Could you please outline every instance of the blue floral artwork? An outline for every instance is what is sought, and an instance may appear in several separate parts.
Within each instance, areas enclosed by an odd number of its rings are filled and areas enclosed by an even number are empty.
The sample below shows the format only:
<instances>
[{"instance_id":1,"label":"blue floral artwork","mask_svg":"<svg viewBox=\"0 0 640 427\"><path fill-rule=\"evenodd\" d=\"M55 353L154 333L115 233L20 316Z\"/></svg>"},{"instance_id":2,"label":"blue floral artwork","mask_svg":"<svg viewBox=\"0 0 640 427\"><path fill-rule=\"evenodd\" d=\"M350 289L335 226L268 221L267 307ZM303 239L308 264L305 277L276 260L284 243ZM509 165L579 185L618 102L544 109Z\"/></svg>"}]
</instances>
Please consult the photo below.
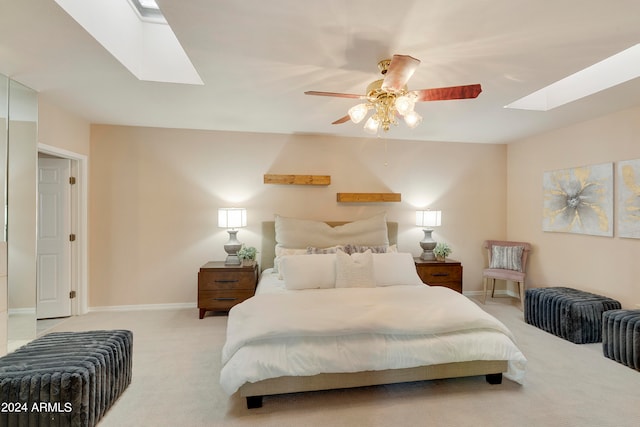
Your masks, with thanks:
<instances>
[{"instance_id":1,"label":"blue floral artwork","mask_svg":"<svg viewBox=\"0 0 640 427\"><path fill-rule=\"evenodd\" d=\"M543 231L575 233L602 236L613 236L613 163L602 164L545 172L543 176L543 196L544 200L543 219Z\"/></svg>"},{"instance_id":2,"label":"blue floral artwork","mask_svg":"<svg viewBox=\"0 0 640 427\"><path fill-rule=\"evenodd\" d=\"M617 174L618 188L617 224L619 237L640 238L640 159L618 162Z\"/></svg>"}]
</instances>

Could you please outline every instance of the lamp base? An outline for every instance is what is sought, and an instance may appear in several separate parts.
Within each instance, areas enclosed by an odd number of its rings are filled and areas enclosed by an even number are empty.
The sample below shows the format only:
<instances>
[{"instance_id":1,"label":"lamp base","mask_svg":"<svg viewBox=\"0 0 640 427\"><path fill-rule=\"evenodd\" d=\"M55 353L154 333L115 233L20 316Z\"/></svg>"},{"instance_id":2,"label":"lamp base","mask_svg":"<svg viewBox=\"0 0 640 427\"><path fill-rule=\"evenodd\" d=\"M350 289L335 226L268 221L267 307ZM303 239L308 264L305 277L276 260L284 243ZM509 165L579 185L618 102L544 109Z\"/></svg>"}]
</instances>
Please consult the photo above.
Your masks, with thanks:
<instances>
[{"instance_id":1,"label":"lamp base","mask_svg":"<svg viewBox=\"0 0 640 427\"><path fill-rule=\"evenodd\" d=\"M228 255L225 260L224 265L241 265L242 263L240 259L236 254L233 255Z\"/></svg>"},{"instance_id":2,"label":"lamp base","mask_svg":"<svg viewBox=\"0 0 640 427\"><path fill-rule=\"evenodd\" d=\"M237 234L238 230L226 230L229 234L229 240L224 246L224 250L228 255L225 261L225 265L241 265L242 263L238 255L238 251L242 248L242 243L237 240Z\"/></svg>"},{"instance_id":3,"label":"lamp base","mask_svg":"<svg viewBox=\"0 0 640 427\"><path fill-rule=\"evenodd\" d=\"M436 260L436 258L432 251L424 250L420 257L421 260L430 261Z\"/></svg>"},{"instance_id":4,"label":"lamp base","mask_svg":"<svg viewBox=\"0 0 640 427\"><path fill-rule=\"evenodd\" d=\"M432 229L424 229L424 237L422 241L420 241L420 245L423 250L423 252L420 257L421 260L430 261L435 260L436 258L433 251L437 243L433 239L431 235L433 231Z\"/></svg>"}]
</instances>

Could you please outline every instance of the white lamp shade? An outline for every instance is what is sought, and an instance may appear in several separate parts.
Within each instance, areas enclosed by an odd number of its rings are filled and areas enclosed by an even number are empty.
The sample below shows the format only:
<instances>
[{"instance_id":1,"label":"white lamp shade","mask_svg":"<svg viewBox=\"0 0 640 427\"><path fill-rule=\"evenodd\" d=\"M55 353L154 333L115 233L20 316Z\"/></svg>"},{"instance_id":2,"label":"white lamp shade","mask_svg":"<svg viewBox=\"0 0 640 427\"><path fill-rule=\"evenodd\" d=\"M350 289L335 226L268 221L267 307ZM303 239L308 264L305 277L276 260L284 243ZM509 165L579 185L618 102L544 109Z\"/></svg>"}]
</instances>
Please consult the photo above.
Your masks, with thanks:
<instances>
[{"instance_id":1,"label":"white lamp shade","mask_svg":"<svg viewBox=\"0 0 640 427\"><path fill-rule=\"evenodd\" d=\"M441 226L441 211L422 210L420 211L416 211L416 226L426 227Z\"/></svg>"},{"instance_id":2,"label":"white lamp shade","mask_svg":"<svg viewBox=\"0 0 640 427\"><path fill-rule=\"evenodd\" d=\"M417 112L413 111L408 111L404 116L405 123L412 129L416 128L422 121L422 118Z\"/></svg>"},{"instance_id":3,"label":"white lamp shade","mask_svg":"<svg viewBox=\"0 0 640 427\"><path fill-rule=\"evenodd\" d=\"M379 125L380 123L376 116L371 116L366 122L364 126L365 133L366 132L370 134L376 134L378 131Z\"/></svg>"},{"instance_id":4,"label":"white lamp shade","mask_svg":"<svg viewBox=\"0 0 640 427\"><path fill-rule=\"evenodd\" d=\"M413 111L415 102L413 98L406 95L405 96L401 96L396 99L395 103L395 107L399 114L404 115L412 111Z\"/></svg>"},{"instance_id":5,"label":"white lamp shade","mask_svg":"<svg viewBox=\"0 0 640 427\"><path fill-rule=\"evenodd\" d=\"M365 104L359 104L347 110L351 120L355 123L359 123L363 120L367 113L369 109L369 107Z\"/></svg>"},{"instance_id":6,"label":"white lamp shade","mask_svg":"<svg viewBox=\"0 0 640 427\"><path fill-rule=\"evenodd\" d=\"M225 228L238 228L247 226L247 214L245 208L218 208L218 227Z\"/></svg>"}]
</instances>

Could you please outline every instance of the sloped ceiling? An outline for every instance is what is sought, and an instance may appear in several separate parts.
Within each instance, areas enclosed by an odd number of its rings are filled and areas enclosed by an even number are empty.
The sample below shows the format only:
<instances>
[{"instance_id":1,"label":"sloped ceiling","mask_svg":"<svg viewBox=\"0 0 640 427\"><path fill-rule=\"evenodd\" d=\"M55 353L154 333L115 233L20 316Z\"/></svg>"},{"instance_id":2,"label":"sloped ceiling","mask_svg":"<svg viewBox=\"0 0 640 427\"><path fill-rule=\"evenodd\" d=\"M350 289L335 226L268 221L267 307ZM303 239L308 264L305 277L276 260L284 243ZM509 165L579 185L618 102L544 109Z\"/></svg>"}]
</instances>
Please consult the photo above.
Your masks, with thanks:
<instances>
[{"instance_id":1,"label":"sloped ceiling","mask_svg":"<svg viewBox=\"0 0 640 427\"><path fill-rule=\"evenodd\" d=\"M377 62L395 53L413 56L423 61L409 83L410 90L481 82L484 92L475 100L427 102L415 108L424 118L422 125L412 131L402 123L388 131L388 138L417 140L503 143L640 104L640 78L547 112L507 110L504 105L640 42L640 1L565 0L556 2L521 0L329 0L312 2L295 0L157 0L160 7L202 79L203 86L139 81L52 0L0 0L0 72L40 92L43 97L94 123L142 126L298 134L319 134L366 138L360 124L330 125L332 121L345 115L355 100L305 96L305 90L360 93L378 76Z\"/></svg>"}]
</instances>

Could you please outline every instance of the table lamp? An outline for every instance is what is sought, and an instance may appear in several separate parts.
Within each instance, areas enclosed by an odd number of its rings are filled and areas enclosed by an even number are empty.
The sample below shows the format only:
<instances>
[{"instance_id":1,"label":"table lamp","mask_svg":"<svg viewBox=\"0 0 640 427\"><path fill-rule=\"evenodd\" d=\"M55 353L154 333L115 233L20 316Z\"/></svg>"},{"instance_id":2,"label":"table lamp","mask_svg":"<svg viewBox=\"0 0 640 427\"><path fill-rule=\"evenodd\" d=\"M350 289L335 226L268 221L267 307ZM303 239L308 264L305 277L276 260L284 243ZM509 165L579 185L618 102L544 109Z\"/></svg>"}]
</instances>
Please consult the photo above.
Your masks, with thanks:
<instances>
[{"instance_id":1,"label":"table lamp","mask_svg":"<svg viewBox=\"0 0 640 427\"><path fill-rule=\"evenodd\" d=\"M241 227L246 227L247 223L247 214L245 208L218 208L218 227L223 228L227 228L227 232L229 233L229 241L223 246L228 255L225 261L225 265L241 265L241 261L238 255L238 251L242 248L242 243L237 240L237 229Z\"/></svg>"},{"instance_id":2,"label":"table lamp","mask_svg":"<svg viewBox=\"0 0 640 427\"><path fill-rule=\"evenodd\" d=\"M416 225L422 227L424 232L424 237L422 241L420 241L420 245L423 250L423 252L420 257L423 260L436 260L433 251L436 245L436 241L432 237L433 229L430 227L441 226L441 211L420 210L416 212Z\"/></svg>"}]
</instances>

